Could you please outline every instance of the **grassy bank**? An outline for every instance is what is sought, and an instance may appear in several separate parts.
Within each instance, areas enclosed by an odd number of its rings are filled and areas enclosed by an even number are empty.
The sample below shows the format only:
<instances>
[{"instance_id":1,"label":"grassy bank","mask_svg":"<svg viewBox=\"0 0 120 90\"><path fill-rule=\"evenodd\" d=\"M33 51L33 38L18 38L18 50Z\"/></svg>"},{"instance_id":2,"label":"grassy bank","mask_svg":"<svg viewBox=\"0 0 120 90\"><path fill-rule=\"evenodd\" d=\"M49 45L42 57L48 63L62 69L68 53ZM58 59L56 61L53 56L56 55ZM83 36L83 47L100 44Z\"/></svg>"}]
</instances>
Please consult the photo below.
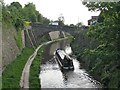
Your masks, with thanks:
<instances>
[{"instance_id":1,"label":"grassy bank","mask_svg":"<svg viewBox=\"0 0 120 90\"><path fill-rule=\"evenodd\" d=\"M29 82L29 88L40 88L40 81L39 77L40 69L40 65L42 57L42 55L44 51L43 52L44 48L44 47L45 46L41 47L38 51L37 55L33 61L30 67L30 71ZM41 37L40 43L44 43L45 42L50 41L50 39L48 35L44 35L46 36Z\"/></svg>"},{"instance_id":2,"label":"grassy bank","mask_svg":"<svg viewBox=\"0 0 120 90\"><path fill-rule=\"evenodd\" d=\"M21 55L18 56L12 63L8 65L2 74L2 88L19 88L20 87L19 84L22 73L22 71L30 55L32 54L33 50L29 48L25 48L25 50L24 48L21 54Z\"/></svg>"},{"instance_id":3,"label":"grassy bank","mask_svg":"<svg viewBox=\"0 0 120 90\"><path fill-rule=\"evenodd\" d=\"M20 28L17 32L17 34L15 38L16 42L17 45L20 50L22 50L23 46L22 43L23 45L22 40L22 36Z\"/></svg>"},{"instance_id":4,"label":"grassy bank","mask_svg":"<svg viewBox=\"0 0 120 90\"><path fill-rule=\"evenodd\" d=\"M40 88L40 81L39 77L40 69L40 65L42 57L42 55L44 51L44 46L41 48L40 48L37 55L32 63L31 68L30 66L30 71L29 84L30 88Z\"/></svg>"}]
</instances>

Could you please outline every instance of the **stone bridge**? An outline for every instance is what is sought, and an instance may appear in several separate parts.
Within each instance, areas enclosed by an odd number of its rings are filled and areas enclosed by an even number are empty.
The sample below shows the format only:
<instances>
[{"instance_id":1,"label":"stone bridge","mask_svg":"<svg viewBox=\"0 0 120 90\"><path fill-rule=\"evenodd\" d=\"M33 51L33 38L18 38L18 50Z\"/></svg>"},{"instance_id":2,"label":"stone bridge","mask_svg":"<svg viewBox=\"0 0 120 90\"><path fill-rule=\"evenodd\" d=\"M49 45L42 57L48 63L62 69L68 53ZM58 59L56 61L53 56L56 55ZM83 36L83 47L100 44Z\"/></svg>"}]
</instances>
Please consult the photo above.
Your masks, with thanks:
<instances>
[{"instance_id":1,"label":"stone bridge","mask_svg":"<svg viewBox=\"0 0 120 90\"><path fill-rule=\"evenodd\" d=\"M47 35L48 35L49 32L58 31L62 32L66 32L72 35L76 35L74 34L78 33L77 27L64 26L60 26L48 25L34 24L32 24L32 28L30 30L29 28L27 33L27 29L26 31L25 29L24 31L25 41L25 46L31 47L31 41L32 41L34 46L38 46L40 44L40 40L42 36ZM29 37L28 38L28 34L26 34L29 33ZM29 39L30 36L31 40Z\"/></svg>"}]
</instances>

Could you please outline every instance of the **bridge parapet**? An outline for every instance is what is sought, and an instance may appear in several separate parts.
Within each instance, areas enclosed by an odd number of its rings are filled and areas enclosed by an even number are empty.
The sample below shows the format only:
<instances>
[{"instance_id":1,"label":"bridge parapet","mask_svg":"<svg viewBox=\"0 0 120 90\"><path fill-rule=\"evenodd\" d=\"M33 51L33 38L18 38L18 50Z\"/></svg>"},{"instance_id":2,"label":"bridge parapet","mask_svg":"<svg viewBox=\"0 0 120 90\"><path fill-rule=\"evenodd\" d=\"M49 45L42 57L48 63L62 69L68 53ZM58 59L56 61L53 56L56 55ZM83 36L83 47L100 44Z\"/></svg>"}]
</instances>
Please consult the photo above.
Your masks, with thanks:
<instances>
[{"instance_id":1,"label":"bridge parapet","mask_svg":"<svg viewBox=\"0 0 120 90\"><path fill-rule=\"evenodd\" d=\"M62 26L52 25L45 25L33 23L32 25L32 29L28 30L29 33L32 41L33 41L33 44L36 45L35 43L35 39L38 46L40 44L40 40L42 36L49 33L49 32L56 31L61 31L69 33L72 35L76 34L78 30L77 29L76 27L63 26L61 27ZM27 36L25 36L26 40L25 38L25 45L29 47L31 47L30 42ZM32 32L34 34L34 38L32 34ZM25 35L27 35L26 33Z\"/></svg>"}]
</instances>

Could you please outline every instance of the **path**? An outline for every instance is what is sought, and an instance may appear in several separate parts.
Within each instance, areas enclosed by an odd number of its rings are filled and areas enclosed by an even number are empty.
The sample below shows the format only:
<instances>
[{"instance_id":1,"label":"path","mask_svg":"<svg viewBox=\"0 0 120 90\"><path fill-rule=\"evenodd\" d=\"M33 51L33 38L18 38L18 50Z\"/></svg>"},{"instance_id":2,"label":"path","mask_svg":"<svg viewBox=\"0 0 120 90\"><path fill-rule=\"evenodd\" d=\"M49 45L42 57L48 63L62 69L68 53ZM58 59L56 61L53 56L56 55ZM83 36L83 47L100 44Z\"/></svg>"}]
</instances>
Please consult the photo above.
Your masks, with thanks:
<instances>
[{"instance_id":1,"label":"path","mask_svg":"<svg viewBox=\"0 0 120 90\"><path fill-rule=\"evenodd\" d=\"M23 69L21 78L20 83L20 87L23 88L29 88L29 75L30 67L32 63L32 62L36 56L38 51L42 46L52 43L56 41L60 41L68 38L69 37L64 37L66 38L63 38L51 41L46 42L38 46L37 49L35 49L34 53L30 56L26 64L25 65L24 69Z\"/></svg>"}]
</instances>

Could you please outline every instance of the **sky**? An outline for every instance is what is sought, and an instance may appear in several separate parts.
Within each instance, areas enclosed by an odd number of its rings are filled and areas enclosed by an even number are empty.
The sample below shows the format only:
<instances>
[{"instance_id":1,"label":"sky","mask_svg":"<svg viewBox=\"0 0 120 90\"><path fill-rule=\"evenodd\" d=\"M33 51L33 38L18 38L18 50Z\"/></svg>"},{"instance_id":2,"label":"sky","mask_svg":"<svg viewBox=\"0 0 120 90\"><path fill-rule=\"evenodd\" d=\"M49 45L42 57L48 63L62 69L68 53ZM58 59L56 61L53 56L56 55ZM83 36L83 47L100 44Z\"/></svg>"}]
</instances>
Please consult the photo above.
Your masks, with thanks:
<instances>
[{"instance_id":1,"label":"sky","mask_svg":"<svg viewBox=\"0 0 120 90\"><path fill-rule=\"evenodd\" d=\"M88 8L83 5L81 1L82 0L4 0L5 4L9 4L8 5L12 2L19 2L23 7L26 4L30 3L28 2L33 2L35 4L36 8L36 10L38 10L43 16L48 18L49 19L54 21L59 19L57 18L62 14L64 17L65 21L64 23L69 25L72 24L76 25L78 22L82 22L85 25L89 24L87 22L90 18L91 20L91 16L98 16L100 12L94 12L88 11Z\"/></svg>"}]
</instances>

